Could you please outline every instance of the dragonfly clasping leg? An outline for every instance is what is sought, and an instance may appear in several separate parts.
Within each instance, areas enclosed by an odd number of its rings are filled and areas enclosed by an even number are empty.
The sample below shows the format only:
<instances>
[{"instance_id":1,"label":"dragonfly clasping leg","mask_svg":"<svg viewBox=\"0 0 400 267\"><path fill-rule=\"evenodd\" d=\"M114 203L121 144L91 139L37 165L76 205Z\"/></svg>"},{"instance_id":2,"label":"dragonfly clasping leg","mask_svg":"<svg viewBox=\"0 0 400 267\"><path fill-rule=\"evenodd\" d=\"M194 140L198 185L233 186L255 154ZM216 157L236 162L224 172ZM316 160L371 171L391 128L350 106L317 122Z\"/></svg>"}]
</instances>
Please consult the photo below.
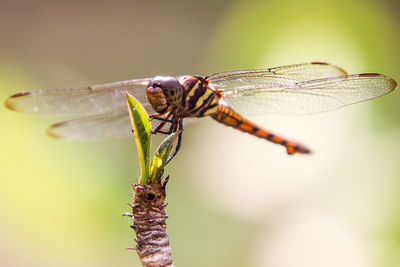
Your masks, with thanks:
<instances>
[{"instance_id":1,"label":"dragonfly clasping leg","mask_svg":"<svg viewBox=\"0 0 400 267\"><path fill-rule=\"evenodd\" d=\"M155 130L152 130L152 134L162 133L164 132L160 130L164 127L164 125L167 123L173 123L172 118L170 121L169 117L170 118L172 114L170 111L165 118L158 117L162 114L157 114L149 116L150 118L150 120L156 119L161 121L161 123L157 126Z\"/></svg>"},{"instance_id":2,"label":"dragonfly clasping leg","mask_svg":"<svg viewBox=\"0 0 400 267\"><path fill-rule=\"evenodd\" d=\"M174 153L167 159L166 165L173 159L180 149L182 140L183 130L183 119L180 118L177 124L178 130L179 131L177 145L176 145ZM176 128L175 132L177 130Z\"/></svg>"},{"instance_id":3,"label":"dragonfly clasping leg","mask_svg":"<svg viewBox=\"0 0 400 267\"><path fill-rule=\"evenodd\" d=\"M154 134L160 133L162 134L166 134L168 135L176 131L177 126L176 128L177 123L176 114L173 115L172 119L168 119L170 115L171 114L169 114L166 119L162 121L154 131L151 132ZM165 125L167 122L170 123L170 127L168 131L165 131L161 130Z\"/></svg>"}]
</instances>

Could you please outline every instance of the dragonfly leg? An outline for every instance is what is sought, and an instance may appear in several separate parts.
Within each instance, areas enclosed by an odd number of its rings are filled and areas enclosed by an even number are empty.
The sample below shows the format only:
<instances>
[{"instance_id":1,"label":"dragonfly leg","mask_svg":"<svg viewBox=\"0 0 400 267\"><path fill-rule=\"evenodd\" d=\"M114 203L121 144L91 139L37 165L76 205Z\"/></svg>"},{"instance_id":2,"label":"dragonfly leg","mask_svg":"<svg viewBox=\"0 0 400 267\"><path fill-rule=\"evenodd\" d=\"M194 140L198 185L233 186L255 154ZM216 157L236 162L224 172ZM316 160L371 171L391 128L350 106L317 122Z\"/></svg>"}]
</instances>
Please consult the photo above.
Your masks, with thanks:
<instances>
[{"instance_id":1,"label":"dragonfly leg","mask_svg":"<svg viewBox=\"0 0 400 267\"><path fill-rule=\"evenodd\" d=\"M170 127L168 131L164 131L160 129L166 124L166 122L162 122L157 128L154 132L157 133L167 134L168 135L174 132L176 132L176 129L177 121L175 113L174 115L170 121Z\"/></svg>"},{"instance_id":2,"label":"dragonfly leg","mask_svg":"<svg viewBox=\"0 0 400 267\"><path fill-rule=\"evenodd\" d=\"M173 121L174 120L165 118L159 117L154 117L150 119L153 120L153 119L163 121L161 122L173 123Z\"/></svg>"},{"instance_id":3,"label":"dragonfly leg","mask_svg":"<svg viewBox=\"0 0 400 267\"><path fill-rule=\"evenodd\" d=\"M162 116L164 114L158 113L153 114L149 115L149 117L152 121L153 118Z\"/></svg>"},{"instance_id":4,"label":"dragonfly leg","mask_svg":"<svg viewBox=\"0 0 400 267\"><path fill-rule=\"evenodd\" d=\"M168 113L165 118L163 117L162 117L165 113L164 114L160 113L157 113L149 115L150 120L151 122L154 118L154 120L158 120L162 121L171 122L171 120L169 120L169 117L171 117L171 115L175 113L175 109L169 112Z\"/></svg>"},{"instance_id":5,"label":"dragonfly leg","mask_svg":"<svg viewBox=\"0 0 400 267\"><path fill-rule=\"evenodd\" d=\"M175 148L175 150L173 154L169 157L166 163L166 165L173 159L180 149L182 140L183 130L183 119L179 119L179 123L178 121L177 125L179 132L177 144Z\"/></svg>"},{"instance_id":6,"label":"dragonfly leg","mask_svg":"<svg viewBox=\"0 0 400 267\"><path fill-rule=\"evenodd\" d=\"M160 120L161 122L156 128L155 130L152 130L152 134L162 133L165 134L165 132L161 130L165 125L167 123L173 123L173 117L170 121L169 117L170 118L172 114L171 112L164 118L163 118L156 116L159 114L152 115L151 120L154 119Z\"/></svg>"}]
</instances>

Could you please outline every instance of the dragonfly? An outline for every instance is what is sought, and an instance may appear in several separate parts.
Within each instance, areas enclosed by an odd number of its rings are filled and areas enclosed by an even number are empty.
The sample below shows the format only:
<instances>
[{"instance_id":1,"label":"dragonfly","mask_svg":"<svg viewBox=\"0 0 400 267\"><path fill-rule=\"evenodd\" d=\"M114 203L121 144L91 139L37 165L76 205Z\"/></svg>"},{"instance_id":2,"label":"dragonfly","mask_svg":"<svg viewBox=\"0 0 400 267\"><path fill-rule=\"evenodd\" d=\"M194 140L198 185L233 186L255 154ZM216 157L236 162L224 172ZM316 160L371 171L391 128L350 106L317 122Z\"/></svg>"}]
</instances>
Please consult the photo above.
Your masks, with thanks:
<instances>
[{"instance_id":1,"label":"dragonfly","mask_svg":"<svg viewBox=\"0 0 400 267\"><path fill-rule=\"evenodd\" d=\"M272 68L225 71L206 76L194 76L190 75L177 77L161 76L150 78L128 80L90 86L54 89L44 89L21 92L13 95L6 100L6 106L12 110L48 115L57 115L76 116L76 118L51 125L47 132L51 136L59 138L92 140L128 136L132 133L129 115L126 105L125 94L127 92L139 100L145 109L151 114L151 121L160 121L153 133L169 134L175 132L179 134L173 158L180 148L182 139L183 119L209 117L222 124L285 147L288 154L307 154L311 152L308 148L296 142L284 138L245 118L244 115L253 115L273 113L295 115L313 114L334 109L381 96L393 91L397 86L396 81L387 76L376 73L349 74L341 68L324 62L310 62Z\"/></svg>"}]
</instances>

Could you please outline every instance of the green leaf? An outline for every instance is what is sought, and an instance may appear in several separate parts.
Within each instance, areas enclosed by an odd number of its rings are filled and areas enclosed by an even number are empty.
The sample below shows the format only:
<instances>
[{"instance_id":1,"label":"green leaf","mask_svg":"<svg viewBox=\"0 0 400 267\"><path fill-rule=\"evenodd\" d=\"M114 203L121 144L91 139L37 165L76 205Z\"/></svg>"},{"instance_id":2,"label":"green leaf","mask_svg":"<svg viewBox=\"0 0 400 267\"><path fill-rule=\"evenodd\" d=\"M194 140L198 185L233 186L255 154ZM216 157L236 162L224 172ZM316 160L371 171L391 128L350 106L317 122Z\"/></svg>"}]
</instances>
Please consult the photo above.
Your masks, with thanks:
<instances>
[{"instance_id":1,"label":"green leaf","mask_svg":"<svg viewBox=\"0 0 400 267\"><path fill-rule=\"evenodd\" d=\"M134 130L134 134L138 152L141 170L141 176L138 183L148 185L149 183L150 172L149 163L151 140L151 126L150 119L146 111L139 102L134 97L127 93L126 94L127 103L132 124L132 129Z\"/></svg>"},{"instance_id":2,"label":"green leaf","mask_svg":"<svg viewBox=\"0 0 400 267\"><path fill-rule=\"evenodd\" d=\"M161 183L161 177L167 161L168 159L173 146L173 144L179 134L179 132L177 136L177 133L173 133L167 137L160 145L157 150L152 161L150 168L150 182L153 183Z\"/></svg>"}]
</instances>

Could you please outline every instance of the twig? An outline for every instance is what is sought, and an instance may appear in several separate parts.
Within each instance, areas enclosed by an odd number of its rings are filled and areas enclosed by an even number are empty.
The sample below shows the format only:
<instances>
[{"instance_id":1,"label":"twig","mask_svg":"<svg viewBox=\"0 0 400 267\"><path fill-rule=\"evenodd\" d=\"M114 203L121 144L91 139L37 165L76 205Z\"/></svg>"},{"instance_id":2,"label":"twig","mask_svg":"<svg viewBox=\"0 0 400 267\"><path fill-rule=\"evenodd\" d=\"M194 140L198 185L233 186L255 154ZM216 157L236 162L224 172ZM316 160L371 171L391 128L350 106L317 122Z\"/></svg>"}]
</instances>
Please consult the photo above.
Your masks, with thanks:
<instances>
[{"instance_id":1,"label":"twig","mask_svg":"<svg viewBox=\"0 0 400 267\"><path fill-rule=\"evenodd\" d=\"M133 186L134 190L132 209L132 214L125 214L132 217L134 223L130 226L136 231L136 250L141 260L143 267L174 267L173 263L165 219L167 218L165 211L166 204L164 204L166 196L165 187L168 180L168 176L161 184L153 184L147 185L137 184Z\"/></svg>"}]
</instances>

